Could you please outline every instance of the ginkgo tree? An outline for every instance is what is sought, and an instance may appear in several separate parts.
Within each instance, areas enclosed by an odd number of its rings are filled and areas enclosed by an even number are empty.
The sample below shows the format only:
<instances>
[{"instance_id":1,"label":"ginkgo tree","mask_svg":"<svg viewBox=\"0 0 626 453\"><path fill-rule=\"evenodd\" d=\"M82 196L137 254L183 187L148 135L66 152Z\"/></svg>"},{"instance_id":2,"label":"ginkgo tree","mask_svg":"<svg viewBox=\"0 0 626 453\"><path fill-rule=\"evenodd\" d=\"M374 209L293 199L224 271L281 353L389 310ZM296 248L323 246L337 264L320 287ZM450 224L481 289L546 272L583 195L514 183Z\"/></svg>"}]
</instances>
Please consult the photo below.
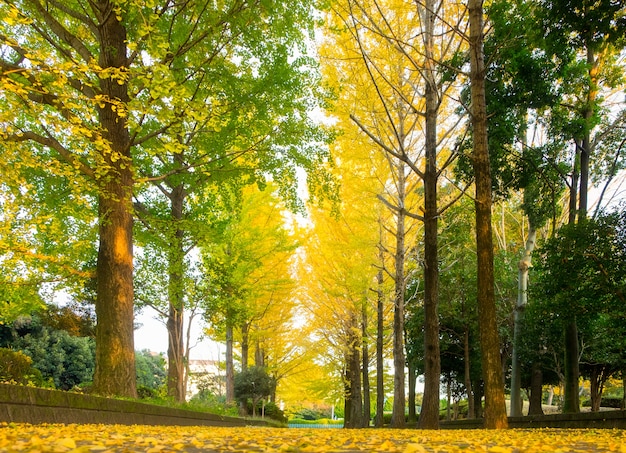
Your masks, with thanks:
<instances>
[{"instance_id":1,"label":"ginkgo tree","mask_svg":"<svg viewBox=\"0 0 626 453\"><path fill-rule=\"evenodd\" d=\"M397 187L387 195L381 193L381 198L396 217L396 312L394 357L396 365L396 390L392 423L395 427L404 425L404 387L403 326L406 271L404 254L413 244L404 243L403 230L414 220L424 221L424 263L426 327L425 348L428 352L425 393L420 420L421 427L438 427L439 405L438 287L437 226L439 215L454 198L442 202L438 196L438 187L455 159L454 139L459 131L456 127L460 118L452 109L455 104L450 101L459 93L460 70L456 67L465 47L465 41L450 24L464 24L465 9L457 5L447 5L443 2L363 1L334 2L329 21L335 34L323 57L328 60L330 78L341 90L337 109L350 118L353 124L343 123L342 128L356 127L378 147L379 151L387 155L396 172ZM413 192L419 186L424 198L413 210L405 201L405 194ZM450 30L439 34L436 29Z\"/></svg>"},{"instance_id":2,"label":"ginkgo tree","mask_svg":"<svg viewBox=\"0 0 626 453\"><path fill-rule=\"evenodd\" d=\"M44 159L55 162L44 169L51 175L81 182L81 190L97 199L99 249L97 267L98 297L95 305L98 316L97 366L93 385L99 393L135 396L133 346L133 196L140 193L141 182L160 181L171 199L174 222L186 187L192 186L195 180L176 180L175 176L217 161L227 163L242 150L259 149L251 144L272 140L264 155L251 157L247 169L260 180L265 172L280 175L282 194L295 193L295 167L320 162L319 134L305 126L310 90L299 82L309 79L302 44L311 10L307 2L285 5L277 1L251 5L239 0L214 5L210 2L161 3L98 1L86 6L80 2L44 3L33 1L2 1L2 100L1 135L10 156L19 156L25 166L35 166ZM181 275L179 254L172 257L171 276ZM243 121L228 121L232 115L266 124L258 129ZM278 95L269 96L271 84L283 86ZM178 323L177 300L173 300L173 325ZM179 299L180 290L171 290L172 299ZM311 181L323 181L323 175L312 175ZM222 129L230 129L230 134L215 136ZM316 142L314 146L302 145L306 142ZM180 229L172 237L180 238Z\"/></svg>"},{"instance_id":3,"label":"ginkgo tree","mask_svg":"<svg viewBox=\"0 0 626 453\"><path fill-rule=\"evenodd\" d=\"M357 428L368 426L370 418L370 370L374 348L374 335L376 339L376 382L377 418L381 424L386 385L385 358L389 357L388 338L393 289L395 235L393 215L379 199L379 195L396 186L396 168L355 128L346 128L331 146L336 163L333 169L340 183L339 203L333 207L310 207L310 224L307 239L303 241L303 256L298 273L303 295L302 309L306 316L311 338L327 347L319 346L318 359L342 385L346 427ZM337 109L338 126L351 121ZM415 233L415 229L407 229L406 236L412 243ZM410 204L415 196L409 195L406 202Z\"/></svg>"},{"instance_id":4,"label":"ginkgo tree","mask_svg":"<svg viewBox=\"0 0 626 453\"><path fill-rule=\"evenodd\" d=\"M78 2L44 4L36 1L2 1L0 10L4 19L1 24L2 56L0 60L2 92L0 112L0 136L10 155L20 156L24 165L36 167L42 159L50 158L46 171L55 176L62 176L79 184L96 197L99 222L99 243L96 276L98 286L96 308L98 318L97 333L97 363L94 378L94 390L105 394L136 395L135 383L133 334L132 229L132 208L133 176L128 115L130 65L127 29L124 22L128 9L123 12L119 4L109 1L92 2L86 9Z\"/></svg>"},{"instance_id":5,"label":"ginkgo tree","mask_svg":"<svg viewBox=\"0 0 626 453\"><path fill-rule=\"evenodd\" d=\"M270 365L269 357L278 353L271 350L272 340L283 331L292 318L293 291L294 285L290 272L292 255L298 243L288 230L284 213L285 207L276 197L275 187L272 183L261 191L256 185L234 188L232 209L223 228L215 237L214 242L203 244L202 255L204 274L210 289L205 316L210 325L209 333L219 340L226 341L226 378L227 400L232 401L234 394L234 345L239 342L242 371L248 368L251 347L255 349L254 362L257 367Z\"/></svg>"},{"instance_id":6,"label":"ginkgo tree","mask_svg":"<svg viewBox=\"0 0 626 453\"><path fill-rule=\"evenodd\" d=\"M169 393L178 400L184 399L183 380L185 357L182 325L186 306L184 298L191 289L185 282L189 270L188 256L213 234L219 204L211 194L234 178L238 183L262 183L272 174L284 198L295 204L295 167L316 172L323 161L323 146L313 147L324 141L323 132L308 117L307 113L318 99L315 71L298 46L310 24L308 5L291 5L289 13L281 7L262 12L249 3L237 7L217 8L212 13L195 11L198 5L179 5L178 13L164 12L155 23L169 39L157 35L150 49L166 64L159 66L159 71L176 94L171 100L169 95L156 96L152 91L143 93L141 100L156 111L170 110L169 125L146 120L142 126L149 130L168 129L167 133L141 143L137 159L140 163L139 171L150 184L137 195L135 205L145 233L144 239L164 249L168 268L168 307L162 310L168 329ZM207 56L207 46L214 51ZM147 65L146 74L154 66Z\"/></svg>"}]
</instances>

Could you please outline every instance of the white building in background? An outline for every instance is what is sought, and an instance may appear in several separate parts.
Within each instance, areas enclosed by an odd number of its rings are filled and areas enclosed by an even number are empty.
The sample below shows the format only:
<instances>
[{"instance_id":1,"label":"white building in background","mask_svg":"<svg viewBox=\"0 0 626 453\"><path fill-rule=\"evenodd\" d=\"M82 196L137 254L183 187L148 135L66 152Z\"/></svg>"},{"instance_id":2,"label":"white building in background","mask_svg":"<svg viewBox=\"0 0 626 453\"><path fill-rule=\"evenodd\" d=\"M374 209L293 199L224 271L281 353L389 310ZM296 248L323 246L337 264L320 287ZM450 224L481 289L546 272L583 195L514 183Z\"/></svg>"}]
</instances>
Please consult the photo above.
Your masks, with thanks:
<instances>
[{"instance_id":1,"label":"white building in background","mask_svg":"<svg viewBox=\"0 0 626 453\"><path fill-rule=\"evenodd\" d=\"M189 361L189 372L186 396L188 400L202 390L208 390L215 395L225 395L225 371L221 369L219 361L211 360L197 360L193 359Z\"/></svg>"}]
</instances>

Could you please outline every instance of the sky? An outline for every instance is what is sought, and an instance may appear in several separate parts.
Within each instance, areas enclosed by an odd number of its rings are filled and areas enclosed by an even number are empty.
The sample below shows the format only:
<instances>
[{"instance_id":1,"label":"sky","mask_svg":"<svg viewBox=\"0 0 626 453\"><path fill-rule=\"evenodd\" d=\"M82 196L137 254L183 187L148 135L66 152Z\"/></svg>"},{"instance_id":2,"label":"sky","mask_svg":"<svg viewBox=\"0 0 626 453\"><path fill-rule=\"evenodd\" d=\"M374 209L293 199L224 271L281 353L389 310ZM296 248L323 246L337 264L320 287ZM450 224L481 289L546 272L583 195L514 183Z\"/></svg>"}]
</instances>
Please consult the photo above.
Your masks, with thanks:
<instances>
[{"instance_id":1,"label":"sky","mask_svg":"<svg viewBox=\"0 0 626 453\"><path fill-rule=\"evenodd\" d=\"M135 350L142 350L147 349L153 352L162 352L166 356L168 343L167 338L167 330L165 324L159 320L156 311L146 306L142 311L135 319L135 323L141 325L140 329L135 330L134 341L135 339ZM190 352L190 360L218 360L222 359L225 351L225 346L208 339L199 340L202 333L202 328L199 321L193 324L191 340L192 348Z\"/></svg>"}]
</instances>

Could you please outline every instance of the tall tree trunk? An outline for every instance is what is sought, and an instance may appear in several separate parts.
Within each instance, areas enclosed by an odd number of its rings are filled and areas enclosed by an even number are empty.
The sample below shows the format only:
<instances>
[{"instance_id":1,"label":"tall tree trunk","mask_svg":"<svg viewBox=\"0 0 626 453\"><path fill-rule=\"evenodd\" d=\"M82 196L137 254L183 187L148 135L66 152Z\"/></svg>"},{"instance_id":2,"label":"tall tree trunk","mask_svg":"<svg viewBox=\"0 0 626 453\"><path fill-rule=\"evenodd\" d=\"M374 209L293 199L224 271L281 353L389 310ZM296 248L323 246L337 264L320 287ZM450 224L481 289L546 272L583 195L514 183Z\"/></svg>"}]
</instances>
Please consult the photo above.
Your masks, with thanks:
<instances>
[{"instance_id":1,"label":"tall tree trunk","mask_svg":"<svg viewBox=\"0 0 626 453\"><path fill-rule=\"evenodd\" d=\"M408 367L408 408L407 421L410 426L417 422L416 403L416 387L417 373L414 365L409 360Z\"/></svg>"},{"instance_id":2,"label":"tall tree trunk","mask_svg":"<svg viewBox=\"0 0 626 453\"><path fill-rule=\"evenodd\" d=\"M476 413L475 409L474 400L473 389L471 377L470 342L469 334L470 332L469 325L465 324L464 329L464 384L465 384L468 401L468 418L472 419L476 417ZM465 307L463 310L465 311Z\"/></svg>"},{"instance_id":3,"label":"tall tree trunk","mask_svg":"<svg viewBox=\"0 0 626 453\"><path fill-rule=\"evenodd\" d=\"M255 366L264 367L265 367L266 360L265 351L259 340L256 341L254 359Z\"/></svg>"},{"instance_id":4,"label":"tall tree trunk","mask_svg":"<svg viewBox=\"0 0 626 453\"><path fill-rule=\"evenodd\" d=\"M399 210L396 214L396 233L394 303L393 338L394 389L394 398L392 411L391 426L395 428L402 428L406 426L405 409L406 404L405 389L405 367L404 336L405 278L404 274L405 254L405 221L406 215L404 211L406 177L404 163L398 161L397 168L397 177Z\"/></svg>"},{"instance_id":5,"label":"tall tree trunk","mask_svg":"<svg viewBox=\"0 0 626 453\"><path fill-rule=\"evenodd\" d=\"M579 354L578 331L575 314L567 323L564 329L564 361L563 365L564 371L564 380L563 413L576 413L580 412L579 392ZM576 217L570 213L570 222Z\"/></svg>"},{"instance_id":6,"label":"tall tree trunk","mask_svg":"<svg viewBox=\"0 0 626 453\"><path fill-rule=\"evenodd\" d=\"M100 185L99 206L99 246L96 271L97 283L96 314L97 318L96 335L96 364L94 376L94 392L98 394L137 397L134 345L134 313L132 213L133 176L130 149L130 138L125 118L120 115L120 110L111 108L118 102L125 106L129 102L127 82L102 77L100 81L100 88L105 97L114 101L99 108L99 118L103 136L111 150L103 155L102 175L98 181ZM127 69L126 29L111 12L113 5L108 1L97 1L92 5L99 19L100 56L98 64L103 68Z\"/></svg>"},{"instance_id":7,"label":"tall tree trunk","mask_svg":"<svg viewBox=\"0 0 626 453\"><path fill-rule=\"evenodd\" d=\"M244 371L248 369L249 365L249 336L250 324L246 322L242 324L241 329L241 370Z\"/></svg>"},{"instance_id":8,"label":"tall tree trunk","mask_svg":"<svg viewBox=\"0 0 626 453\"><path fill-rule=\"evenodd\" d=\"M623 394L622 401L620 406L621 410L626 410L626 369L622 369L621 373Z\"/></svg>"},{"instance_id":9,"label":"tall tree trunk","mask_svg":"<svg viewBox=\"0 0 626 453\"><path fill-rule=\"evenodd\" d=\"M360 356L361 342L360 335L357 334L358 324L356 315L354 315L351 320L346 333L349 339L348 344L348 350L346 356L346 377L345 388L346 392L345 399L346 399L345 428L363 428L363 408L361 392L361 363Z\"/></svg>"},{"instance_id":10,"label":"tall tree trunk","mask_svg":"<svg viewBox=\"0 0 626 453\"><path fill-rule=\"evenodd\" d=\"M576 317L574 315L567 323L564 329L564 361L563 365L564 371L563 413L576 413L580 412L579 391L579 352L578 333ZM570 188L569 211L568 223L572 224L575 223L578 216L577 202L578 192L578 184L580 172L580 157L582 145L579 141L576 141L576 152L572 174L572 182Z\"/></svg>"},{"instance_id":11,"label":"tall tree trunk","mask_svg":"<svg viewBox=\"0 0 626 453\"><path fill-rule=\"evenodd\" d=\"M528 415L545 415L542 408L543 386L543 372L539 363L532 363L531 380Z\"/></svg>"},{"instance_id":12,"label":"tall tree trunk","mask_svg":"<svg viewBox=\"0 0 626 453\"><path fill-rule=\"evenodd\" d=\"M446 420L449 421L451 420L451 410L452 396L451 385L452 379L450 371L449 370L446 374Z\"/></svg>"},{"instance_id":13,"label":"tall tree trunk","mask_svg":"<svg viewBox=\"0 0 626 453\"><path fill-rule=\"evenodd\" d=\"M422 406L418 426L424 429L439 429L440 377L441 372L439 334L438 295L439 273L438 250L438 222L437 193L438 176L437 165L437 119L439 104L435 75L433 47L435 14L435 0L426 0L424 8L420 10L422 18L425 57L424 66L425 98L425 157L426 163L424 175L424 320L424 390Z\"/></svg>"},{"instance_id":14,"label":"tall tree trunk","mask_svg":"<svg viewBox=\"0 0 626 453\"><path fill-rule=\"evenodd\" d=\"M518 265L518 296L514 314L514 334L512 358L511 385L511 393L510 416L522 416L521 397L521 373L519 355L519 349L521 345L522 335L522 326L524 311L527 301L528 272L531 265L531 259L536 240L536 229L531 225L526 242L524 254Z\"/></svg>"},{"instance_id":15,"label":"tall tree trunk","mask_svg":"<svg viewBox=\"0 0 626 453\"><path fill-rule=\"evenodd\" d=\"M363 427L369 427L371 414L370 386L369 377L369 355L368 327L367 298L362 305L362 372L363 402Z\"/></svg>"},{"instance_id":16,"label":"tall tree trunk","mask_svg":"<svg viewBox=\"0 0 626 453\"><path fill-rule=\"evenodd\" d=\"M587 216L588 206L589 171L591 150L591 124L598 93L597 89L598 83L598 62L595 57L593 50L587 45L587 62L589 66L589 90L587 98L587 105L583 112L583 117L586 126L585 133L581 140L576 140L576 151L575 164L572 179L572 187L570 193L570 211L569 222L574 223L577 217L578 222L584 222ZM580 413L579 386L580 373L579 368L579 354L578 333L576 316L566 325L564 334L565 348L564 373L565 378L564 387L564 400L563 413ZM577 205L578 209L572 214L571 209Z\"/></svg>"},{"instance_id":17,"label":"tall tree trunk","mask_svg":"<svg viewBox=\"0 0 626 453\"><path fill-rule=\"evenodd\" d=\"M184 232L180 226L183 216L183 209L185 194L184 186L182 184L175 187L170 194L171 215L175 228L169 245L168 268L169 279L168 284L168 290L169 310L167 322L168 342L168 368L167 383L168 395L178 402L183 402L185 398L185 353L183 336L184 326L184 249L183 240Z\"/></svg>"},{"instance_id":18,"label":"tall tree trunk","mask_svg":"<svg viewBox=\"0 0 626 453\"><path fill-rule=\"evenodd\" d=\"M374 425L378 428L383 427L384 423L384 417L383 419L385 396L384 385L384 358L383 354L384 346L384 294L382 288L384 281L384 277L382 269L384 262L384 254L382 244L379 248L379 258L381 267L377 275L377 327L376 350L376 413Z\"/></svg>"},{"instance_id":19,"label":"tall tree trunk","mask_svg":"<svg viewBox=\"0 0 626 453\"><path fill-rule=\"evenodd\" d=\"M485 428L499 429L508 427L504 394L504 386L496 312L494 281L493 243L491 218L492 200L490 166L488 144L485 90L485 72L483 42L483 0L469 0L468 4L470 29L471 111L474 145L472 156L474 171L476 191L475 203L478 282L477 291L483 378L485 387Z\"/></svg>"},{"instance_id":20,"label":"tall tree trunk","mask_svg":"<svg viewBox=\"0 0 626 453\"><path fill-rule=\"evenodd\" d=\"M226 328L226 355L225 359L226 363L226 403L233 403L235 399L234 392L234 368L233 345L233 329L232 325L228 324Z\"/></svg>"}]
</instances>

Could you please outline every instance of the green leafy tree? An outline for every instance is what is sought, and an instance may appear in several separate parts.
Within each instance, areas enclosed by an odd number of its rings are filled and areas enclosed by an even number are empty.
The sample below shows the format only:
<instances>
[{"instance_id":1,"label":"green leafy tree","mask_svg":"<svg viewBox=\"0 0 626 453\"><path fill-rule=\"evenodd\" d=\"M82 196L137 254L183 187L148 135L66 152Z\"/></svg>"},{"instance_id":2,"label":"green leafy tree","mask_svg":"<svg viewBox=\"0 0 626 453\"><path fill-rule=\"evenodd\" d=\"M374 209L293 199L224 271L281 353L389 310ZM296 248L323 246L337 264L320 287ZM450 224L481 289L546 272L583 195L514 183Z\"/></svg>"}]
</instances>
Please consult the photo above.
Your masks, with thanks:
<instances>
[{"instance_id":1,"label":"green leafy tree","mask_svg":"<svg viewBox=\"0 0 626 453\"><path fill-rule=\"evenodd\" d=\"M137 385L139 393L151 396L155 395L166 383L166 361L162 354L157 354L153 353L148 350L143 350L136 353Z\"/></svg>"},{"instance_id":2,"label":"green leafy tree","mask_svg":"<svg viewBox=\"0 0 626 453\"><path fill-rule=\"evenodd\" d=\"M250 399L252 403L252 415L256 417L256 408L260 400L269 397L275 387L275 383L264 367L255 366L247 369L235 375L235 397L246 404Z\"/></svg>"},{"instance_id":3,"label":"green leafy tree","mask_svg":"<svg viewBox=\"0 0 626 453\"><path fill-rule=\"evenodd\" d=\"M167 130L167 137L143 142L137 157L141 173L152 183L139 192L135 204L140 220L141 243L153 251L143 254L149 266L157 255L164 261L162 274L145 274L141 285L168 286L167 296L143 301L154 306L165 317L168 330L168 393L178 400L184 399L184 365L187 355L183 322L185 311L194 309L195 304L187 298L193 287L193 251L210 240L216 229L216 192L224 191L232 178L239 184L265 184L270 178L276 181L282 197L294 206L298 203L295 194L297 169L307 171L312 188L323 191L319 176L324 159L324 133L310 120L308 113L319 100L320 94L314 68L302 45L312 24L310 3L303 2L255 4L232 1L217 5L200 2L177 4L156 16L153 26L163 33L154 36L147 47L159 56L158 70L176 94L174 99L162 99L151 91L138 96L157 111L168 110L167 123L145 120L142 126L147 131Z\"/></svg>"},{"instance_id":4,"label":"green leafy tree","mask_svg":"<svg viewBox=\"0 0 626 453\"><path fill-rule=\"evenodd\" d=\"M309 62L304 56L303 30L310 29L310 3L263 2L251 4L237 0L215 4L207 1L151 3L102 0L85 7L79 2L43 4L39 1L16 2L8 0L0 4L2 17L2 100L1 134L9 164L41 169L47 180L60 176L75 184L78 193L92 196L92 212L98 219L97 300L97 363L94 386L99 393L133 396L135 391L133 336L133 195L140 195L143 182L159 182L167 203L175 226L165 229L169 249L173 323L179 325L181 262L181 213L185 192L206 175L229 174L243 153L251 152L245 168L251 180L262 180L270 173L283 182L283 194L295 194L296 168L323 162L316 132L304 112L310 107ZM312 172L309 181L324 181L324 174ZM180 370L181 359L171 369ZM195 172L185 179L180 175Z\"/></svg>"},{"instance_id":5,"label":"green leafy tree","mask_svg":"<svg viewBox=\"0 0 626 453\"><path fill-rule=\"evenodd\" d=\"M607 366L620 368L621 364L618 359L622 345L618 342L609 346L602 338L621 334L619 329L610 335L607 329L615 325L614 321L623 315L624 292L626 281L626 270L624 266L624 258L626 254L626 241L624 236L625 216L623 212L617 212L576 224L569 224L560 229L557 236L547 241L541 248L541 259L537 266L538 276L533 296L542 307L544 312L555 313L551 318L557 326L564 328L575 318L582 342L590 347L585 353L585 361L595 392L594 401L599 398L602 381L611 373ZM567 364L563 363L563 379L567 385Z\"/></svg>"},{"instance_id":6,"label":"green leafy tree","mask_svg":"<svg viewBox=\"0 0 626 453\"><path fill-rule=\"evenodd\" d=\"M592 134L604 114L603 99L607 89L623 86L623 70L616 62L626 43L624 38L626 29L625 8L622 2L606 1L583 1L559 0L554 2L538 1L537 15L545 37L544 51L562 66L565 76L562 83L561 101L552 110L552 134L560 134L567 140L571 141L573 149L569 204L569 222L584 222L588 212L588 195L594 147ZM580 408L578 393L579 367L579 345L577 319L573 318L565 328L565 412L578 412Z\"/></svg>"}]
</instances>

